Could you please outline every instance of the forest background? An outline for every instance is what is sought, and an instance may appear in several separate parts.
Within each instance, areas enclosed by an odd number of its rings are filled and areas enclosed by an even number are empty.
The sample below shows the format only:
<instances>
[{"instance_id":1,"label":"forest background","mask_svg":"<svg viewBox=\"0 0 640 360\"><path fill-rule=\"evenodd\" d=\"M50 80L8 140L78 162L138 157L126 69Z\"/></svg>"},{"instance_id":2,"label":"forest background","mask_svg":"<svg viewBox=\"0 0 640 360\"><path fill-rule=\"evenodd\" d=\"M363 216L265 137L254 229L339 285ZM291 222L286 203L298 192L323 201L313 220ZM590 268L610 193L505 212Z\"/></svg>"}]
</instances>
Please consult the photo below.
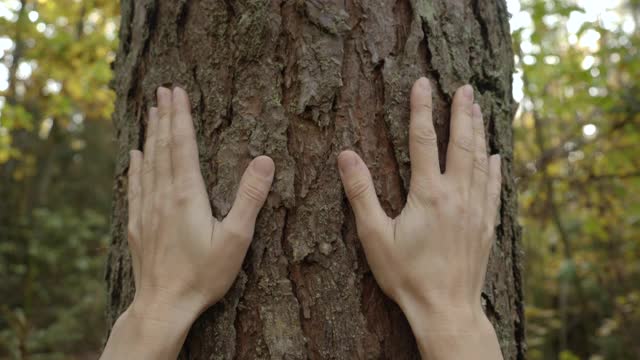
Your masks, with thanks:
<instances>
[{"instance_id":1,"label":"forest background","mask_svg":"<svg viewBox=\"0 0 640 360\"><path fill-rule=\"evenodd\" d=\"M529 359L640 359L640 252L640 88L636 81L640 76L640 0L508 0L516 66L513 95L519 106L514 122L516 169L520 205L519 220L523 228L527 341ZM0 359L88 359L97 357L106 331L104 270L108 245L116 144L111 119L115 96L109 86L118 38L119 6L110 0L0 0Z\"/></svg>"}]
</instances>

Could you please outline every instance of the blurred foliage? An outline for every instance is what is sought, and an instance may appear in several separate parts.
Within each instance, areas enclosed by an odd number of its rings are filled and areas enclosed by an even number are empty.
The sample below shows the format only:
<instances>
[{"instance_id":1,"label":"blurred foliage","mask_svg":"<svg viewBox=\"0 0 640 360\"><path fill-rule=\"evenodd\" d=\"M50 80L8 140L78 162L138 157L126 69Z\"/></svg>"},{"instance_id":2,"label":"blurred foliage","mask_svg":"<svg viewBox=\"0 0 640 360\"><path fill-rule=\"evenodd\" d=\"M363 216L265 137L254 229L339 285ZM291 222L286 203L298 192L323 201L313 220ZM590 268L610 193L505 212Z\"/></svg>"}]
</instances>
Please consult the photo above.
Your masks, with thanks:
<instances>
[{"instance_id":1,"label":"blurred foliage","mask_svg":"<svg viewBox=\"0 0 640 360\"><path fill-rule=\"evenodd\" d=\"M103 0L0 0L0 275L0 358L33 359L96 358L105 332L103 271L109 232L109 219L114 162L114 147L110 118L115 96L108 86L117 38L118 2Z\"/></svg>"},{"instance_id":2,"label":"blurred foliage","mask_svg":"<svg viewBox=\"0 0 640 360\"><path fill-rule=\"evenodd\" d=\"M521 105L514 123L517 182L520 193L520 213L525 245L525 291L528 347L530 359L640 359L640 353L640 248L640 91L637 80L640 76L640 36L636 28L640 17L640 1L610 1L522 0L521 14L515 14L511 22L525 24L513 32L518 70L515 85L523 87Z\"/></svg>"}]
</instances>

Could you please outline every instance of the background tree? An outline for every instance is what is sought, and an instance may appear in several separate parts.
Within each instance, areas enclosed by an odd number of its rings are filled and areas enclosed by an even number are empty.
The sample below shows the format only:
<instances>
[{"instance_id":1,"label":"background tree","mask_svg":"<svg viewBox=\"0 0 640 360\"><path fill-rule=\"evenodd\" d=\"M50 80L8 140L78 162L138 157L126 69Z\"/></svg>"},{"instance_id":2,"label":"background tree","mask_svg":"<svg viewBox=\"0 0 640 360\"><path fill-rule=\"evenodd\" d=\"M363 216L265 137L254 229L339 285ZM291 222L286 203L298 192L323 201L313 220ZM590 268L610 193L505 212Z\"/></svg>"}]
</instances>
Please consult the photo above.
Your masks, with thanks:
<instances>
[{"instance_id":1,"label":"background tree","mask_svg":"<svg viewBox=\"0 0 640 360\"><path fill-rule=\"evenodd\" d=\"M640 196L640 163L637 152L640 135L640 93L637 80L640 74L638 21L640 17L640 2L626 0L606 2L598 1L550 1L522 0L522 9L513 8L518 72L516 80L522 90L515 95L522 105L515 121L517 177L521 201L521 220L525 229L527 314L529 355L533 359L576 358L638 359L640 355L637 339L640 321Z\"/></svg>"},{"instance_id":2,"label":"background tree","mask_svg":"<svg viewBox=\"0 0 640 360\"><path fill-rule=\"evenodd\" d=\"M111 127L109 121L115 97L107 85L111 77L110 63L115 57L118 8L110 1L56 1L2 0L0 4L0 297L0 359L51 359L84 354L94 358L103 337L104 303L102 275L109 231L109 216L114 158Z\"/></svg>"},{"instance_id":3,"label":"background tree","mask_svg":"<svg viewBox=\"0 0 640 360\"><path fill-rule=\"evenodd\" d=\"M198 136L201 165L207 186L217 197L212 203L215 215L223 216L228 212L242 168L253 157L263 153L274 158L277 169L274 187L257 223L255 238L236 284L225 299L210 309L195 323L182 351L185 358L200 358L213 355L219 358L417 358L413 337L400 310L381 293L368 269L355 232L355 225L343 193L336 166L336 156L342 148L356 148L371 169L382 204L390 215L397 215L404 203L409 177L409 161L407 148L408 92L414 80L425 73L435 85L434 114L442 161L446 152L450 98L457 87L469 81L476 89L476 98L484 110L491 151L502 153L504 174L501 219L483 297L484 306L497 331L506 359L524 358L524 331L520 268L519 229L515 221L516 205L513 165L511 121L515 106L511 96L512 50L505 3L486 0L463 2L438 1L356 2L290 1L121 1L120 45L114 82L117 95L114 117L118 143L112 242L108 268L108 317L111 324L126 307L134 294L126 234L126 174L129 148L140 148L145 130L145 114L159 85L182 85L190 94Z\"/></svg>"}]
</instances>

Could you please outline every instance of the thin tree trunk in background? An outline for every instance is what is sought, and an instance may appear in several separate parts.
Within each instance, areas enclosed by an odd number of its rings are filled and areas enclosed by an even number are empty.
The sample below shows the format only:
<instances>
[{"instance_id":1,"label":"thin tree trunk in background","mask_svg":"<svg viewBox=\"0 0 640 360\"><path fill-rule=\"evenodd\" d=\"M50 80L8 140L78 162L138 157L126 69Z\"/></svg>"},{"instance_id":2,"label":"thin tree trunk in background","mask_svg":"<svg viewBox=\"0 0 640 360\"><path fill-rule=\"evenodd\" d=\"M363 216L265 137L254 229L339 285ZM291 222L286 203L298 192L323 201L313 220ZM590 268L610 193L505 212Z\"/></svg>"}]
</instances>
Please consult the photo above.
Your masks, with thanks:
<instances>
[{"instance_id":1,"label":"thin tree trunk in background","mask_svg":"<svg viewBox=\"0 0 640 360\"><path fill-rule=\"evenodd\" d=\"M222 301L204 313L193 326L181 356L190 359L321 359L413 359L419 357L410 328L398 307L381 293L367 266L336 168L336 157L341 149L352 148L359 152L370 167L382 205L392 217L402 210L409 183L408 128L408 92L414 80L425 74L434 84L434 118L439 138L441 165L446 152L451 96L457 87L470 81L476 89L476 97L484 111L490 149L503 155L503 183L501 221L489 266L482 302L497 331L506 359L523 359L525 353L521 272L520 231L516 221L516 193L513 179L511 78L513 59L506 6L503 0L447 1L319 1L122 0L121 40L114 83L118 95L114 120L119 145L113 214L113 238L107 271L110 325L129 304L134 290L126 239L126 176L129 148L141 148L144 136L146 109L154 103L154 90L161 85L181 85L189 91L198 137L201 165L216 217L228 213L240 175L251 158L264 153L274 159L277 169L275 184L258 221L254 240L235 286Z\"/></svg>"}]
</instances>

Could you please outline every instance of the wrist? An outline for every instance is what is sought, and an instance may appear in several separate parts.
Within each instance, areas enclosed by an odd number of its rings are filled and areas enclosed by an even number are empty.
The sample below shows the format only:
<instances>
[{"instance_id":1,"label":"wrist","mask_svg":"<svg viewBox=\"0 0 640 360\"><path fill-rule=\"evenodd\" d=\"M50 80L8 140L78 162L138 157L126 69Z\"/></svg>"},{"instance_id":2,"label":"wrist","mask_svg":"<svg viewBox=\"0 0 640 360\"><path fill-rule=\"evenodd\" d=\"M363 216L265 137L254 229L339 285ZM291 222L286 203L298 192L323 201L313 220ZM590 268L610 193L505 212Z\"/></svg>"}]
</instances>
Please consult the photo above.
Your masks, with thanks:
<instances>
[{"instance_id":1,"label":"wrist","mask_svg":"<svg viewBox=\"0 0 640 360\"><path fill-rule=\"evenodd\" d=\"M462 330L467 329L470 324L478 324L483 325L486 319L485 315L480 302L480 295L478 295L477 301L471 301L470 297L464 296L464 300L460 301L461 296L452 296L434 291L427 292L423 290L415 289L400 289L394 293L394 299L410 322L428 322L430 328L434 330L445 330L449 332L455 332L459 329Z\"/></svg>"},{"instance_id":2,"label":"wrist","mask_svg":"<svg viewBox=\"0 0 640 360\"><path fill-rule=\"evenodd\" d=\"M126 311L120 315L113 327L111 336L116 344L120 344L117 348L127 349L128 354L135 358L175 359L187 335L192 324L200 313L201 307L193 303L182 300L178 301L160 296L142 296L138 293Z\"/></svg>"},{"instance_id":3,"label":"wrist","mask_svg":"<svg viewBox=\"0 0 640 360\"><path fill-rule=\"evenodd\" d=\"M171 323L177 325L185 322L192 323L208 306L203 297L197 293L180 292L158 287L147 287L141 286L137 291L132 302L127 310L131 316L141 319L152 321Z\"/></svg>"},{"instance_id":4,"label":"wrist","mask_svg":"<svg viewBox=\"0 0 640 360\"><path fill-rule=\"evenodd\" d=\"M193 319L181 317L179 313L172 311L165 311L160 307L155 305L145 311L140 302L135 301L122 313L113 326L107 345L101 359L132 358L175 359L179 352L190 328Z\"/></svg>"},{"instance_id":5,"label":"wrist","mask_svg":"<svg viewBox=\"0 0 640 360\"><path fill-rule=\"evenodd\" d=\"M424 333L438 333L461 334L471 331L479 331L493 328L479 304L477 306L467 305L454 305L433 307L416 304L408 304L406 303L400 306L415 332Z\"/></svg>"},{"instance_id":6,"label":"wrist","mask_svg":"<svg viewBox=\"0 0 640 360\"><path fill-rule=\"evenodd\" d=\"M125 323L127 327L134 327L136 332L149 343L158 342L168 342L177 341L181 344L193 323L202 312L206 309L206 305L197 294L174 293L163 289L142 288L137 290L133 300L127 309L117 321Z\"/></svg>"},{"instance_id":7,"label":"wrist","mask_svg":"<svg viewBox=\"0 0 640 360\"><path fill-rule=\"evenodd\" d=\"M453 358L474 358L480 353L492 354L491 357L476 357L478 358L500 358L500 350L494 328L484 313L480 304L456 304L452 303L435 305L437 304L406 300L399 304L408 320L423 358L430 359Z\"/></svg>"},{"instance_id":8,"label":"wrist","mask_svg":"<svg viewBox=\"0 0 640 360\"><path fill-rule=\"evenodd\" d=\"M407 311L403 310L416 336L420 335L425 336L448 335L463 336L466 334L474 334L487 333L493 331L493 327L481 308L480 309L464 308L450 308L446 309L441 309L417 310Z\"/></svg>"}]
</instances>

